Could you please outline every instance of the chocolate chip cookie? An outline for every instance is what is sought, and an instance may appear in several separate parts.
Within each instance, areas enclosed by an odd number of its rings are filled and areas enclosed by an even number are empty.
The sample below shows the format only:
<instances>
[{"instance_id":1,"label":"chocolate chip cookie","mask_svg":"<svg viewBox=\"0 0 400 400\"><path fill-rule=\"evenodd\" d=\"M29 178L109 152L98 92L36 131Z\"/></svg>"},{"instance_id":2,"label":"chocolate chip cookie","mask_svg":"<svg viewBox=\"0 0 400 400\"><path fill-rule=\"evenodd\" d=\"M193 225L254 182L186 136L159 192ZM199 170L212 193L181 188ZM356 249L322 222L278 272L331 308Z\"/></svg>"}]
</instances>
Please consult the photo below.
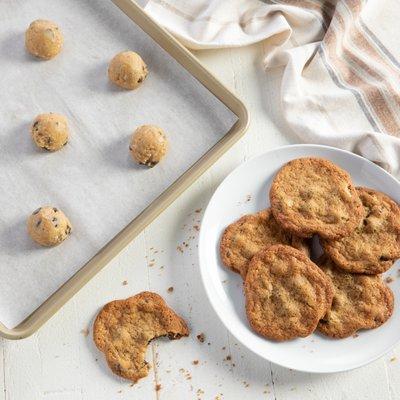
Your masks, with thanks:
<instances>
[{"instance_id":1,"label":"chocolate chip cookie","mask_svg":"<svg viewBox=\"0 0 400 400\"><path fill-rule=\"evenodd\" d=\"M273 340L282 341L310 335L316 328L320 319L325 315L331 304L333 296L333 287L331 281L322 270L300 251L289 246L281 245L273 245L257 253L250 262L245 282L246 312L251 327L259 334Z\"/></svg>"},{"instance_id":2,"label":"chocolate chip cookie","mask_svg":"<svg viewBox=\"0 0 400 400\"><path fill-rule=\"evenodd\" d=\"M372 189L359 187L357 191L363 205L363 218L356 229L350 234L343 238L336 240L322 240L321 243L325 251L339 267L349 272L358 273L376 274L381 273L389 269L393 264L396 258L400 258L400 207L391 198L384 194Z\"/></svg>"},{"instance_id":3,"label":"chocolate chip cookie","mask_svg":"<svg viewBox=\"0 0 400 400\"><path fill-rule=\"evenodd\" d=\"M334 287L334 296L331 308L321 320L318 325L318 330L324 334L333 338L343 338L351 336L359 330L364 329L372 329L378 327L387 321L392 314L394 305L394 299L392 291L383 283L379 275L353 274L338 269L328 257L323 257L318 263L323 271L330 277Z\"/></svg>"},{"instance_id":4,"label":"chocolate chip cookie","mask_svg":"<svg viewBox=\"0 0 400 400\"><path fill-rule=\"evenodd\" d=\"M158 294L150 292L142 292L125 300L116 300L105 305L98 315L94 323L93 332L94 341L99 350L105 354L108 365L115 374L134 382L148 375L149 366L145 359L146 350L149 343L155 338L162 336L167 336L171 339L178 339L189 334L188 328L184 320L173 311Z\"/></svg>"},{"instance_id":5,"label":"chocolate chip cookie","mask_svg":"<svg viewBox=\"0 0 400 400\"><path fill-rule=\"evenodd\" d=\"M306 240L299 238L292 234L284 231L274 218L270 208L268 208L255 214L251 214L243 216L237 221L231 224L225 229L220 242L220 254L223 264L235 272L240 273L244 279L246 275L248 262L257 252L267 246L275 244L283 244L290 245L300 250L309 256L309 249Z\"/></svg>"},{"instance_id":6,"label":"chocolate chip cookie","mask_svg":"<svg viewBox=\"0 0 400 400\"><path fill-rule=\"evenodd\" d=\"M301 158L291 161L281 168L275 177L271 186L270 195L271 206L274 217L283 228L301 237L310 237L314 234L318 234L322 237L328 239L337 239L351 233L358 225L362 217L362 204L350 178L349 174L328 160L316 158Z\"/></svg>"}]
</instances>

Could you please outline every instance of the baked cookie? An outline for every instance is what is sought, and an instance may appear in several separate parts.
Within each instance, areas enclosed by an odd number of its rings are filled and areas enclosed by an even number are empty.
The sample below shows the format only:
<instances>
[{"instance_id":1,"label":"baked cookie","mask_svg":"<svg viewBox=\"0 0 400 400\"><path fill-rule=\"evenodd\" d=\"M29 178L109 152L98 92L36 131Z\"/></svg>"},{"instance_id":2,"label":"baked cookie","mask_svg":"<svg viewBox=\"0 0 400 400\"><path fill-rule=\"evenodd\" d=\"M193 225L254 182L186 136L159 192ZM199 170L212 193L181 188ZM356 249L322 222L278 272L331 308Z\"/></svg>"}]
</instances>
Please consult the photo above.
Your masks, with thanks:
<instances>
[{"instance_id":1,"label":"baked cookie","mask_svg":"<svg viewBox=\"0 0 400 400\"><path fill-rule=\"evenodd\" d=\"M288 232L284 231L274 218L270 208L269 208L254 214L245 215L235 222L229 225L225 230L221 238L220 245L220 256L225 266L236 272L241 274L244 279L246 275L248 263L253 256L259 251L268 246L275 244L281 244L290 245L302 251L309 256L309 249L305 240L297 237Z\"/></svg>"},{"instance_id":2,"label":"baked cookie","mask_svg":"<svg viewBox=\"0 0 400 400\"><path fill-rule=\"evenodd\" d=\"M32 22L25 33L25 45L28 52L34 56L47 60L55 57L62 49L64 38L58 26L54 22L46 20L39 19Z\"/></svg>"},{"instance_id":3,"label":"baked cookie","mask_svg":"<svg viewBox=\"0 0 400 400\"><path fill-rule=\"evenodd\" d=\"M34 211L29 217L27 223L27 227L29 235L34 241L42 246L49 247L57 245L64 241L72 232L72 225L64 213L56 207L44 206Z\"/></svg>"},{"instance_id":4,"label":"baked cookie","mask_svg":"<svg viewBox=\"0 0 400 400\"><path fill-rule=\"evenodd\" d=\"M93 329L93 338L98 349L104 353L109 366L115 374L135 382L148 375L149 366L145 359L147 345L156 337L167 336L171 339L178 339L189 334L188 328L184 320L173 311L158 294L150 292L142 292L125 300L117 300L106 304L96 317Z\"/></svg>"},{"instance_id":5,"label":"baked cookie","mask_svg":"<svg viewBox=\"0 0 400 400\"><path fill-rule=\"evenodd\" d=\"M373 189L363 188L356 189L364 207L363 218L356 229L350 234L338 240L322 240L321 243L325 251L339 267L349 272L358 273L376 274L381 273L389 269L400 255L400 209L399 205L386 195Z\"/></svg>"},{"instance_id":6,"label":"baked cookie","mask_svg":"<svg viewBox=\"0 0 400 400\"><path fill-rule=\"evenodd\" d=\"M328 257L323 257L319 262L321 269L330 277L334 287L334 296L331 308L321 320L318 325L318 330L324 334L333 338L343 338L351 336L361 329L372 329L378 327L388 320L392 314L394 305L394 299L392 291L383 283L379 275L352 274L338 269Z\"/></svg>"},{"instance_id":7,"label":"baked cookie","mask_svg":"<svg viewBox=\"0 0 400 400\"><path fill-rule=\"evenodd\" d=\"M147 67L140 55L132 51L123 51L125 52L118 53L111 61L109 65L108 72L109 79L114 83L122 88L132 90L137 88L145 79L147 77L148 71Z\"/></svg>"},{"instance_id":8,"label":"baked cookie","mask_svg":"<svg viewBox=\"0 0 400 400\"><path fill-rule=\"evenodd\" d=\"M259 334L273 340L282 341L310 335L316 328L320 319L325 315L331 304L333 296L333 287L329 278L308 257L298 250L286 245L273 245L257 253L250 261L245 282L246 312L251 327Z\"/></svg>"},{"instance_id":9,"label":"baked cookie","mask_svg":"<svg viewBox=\"0 0 400 400\"><path fill-rule=\"evenodd\" d=\"M33 140L38 147L50 151L57 151L67 144L69 137L69 132L67 118L61 114L51 113L46 114L41 114L36 117L31 126L31 135Z\"/></svg>"},{"instance_id":10,"label":"baked cookie","mask_svg":"<svg viewBox=\"0 0 400 400\"><path fill-rule=\"evenodd\" d=\"M152 167L160 162L167 152L168 148L168 142L164 131L159 127L152 125L144 125L137 128L132 135L129 148L132 159L137 163Z\"/></svg>"},{"instance_id":11,"label":"baked cookie","mask_svg":"<svg viewBox=\"0 0 400 400\"><path fill-rule=\"evenodd\" d=\"M299 158L291 161L281 168L273 180L270 192L271 207L275 218L284 228L301 237L310 237L314 234L319 234L322 238L337 239L351 233L359 223L362 217L362 205L357 193L351 181L349 174L328 160L316 158Z\"/></svg>"}]
</instances>

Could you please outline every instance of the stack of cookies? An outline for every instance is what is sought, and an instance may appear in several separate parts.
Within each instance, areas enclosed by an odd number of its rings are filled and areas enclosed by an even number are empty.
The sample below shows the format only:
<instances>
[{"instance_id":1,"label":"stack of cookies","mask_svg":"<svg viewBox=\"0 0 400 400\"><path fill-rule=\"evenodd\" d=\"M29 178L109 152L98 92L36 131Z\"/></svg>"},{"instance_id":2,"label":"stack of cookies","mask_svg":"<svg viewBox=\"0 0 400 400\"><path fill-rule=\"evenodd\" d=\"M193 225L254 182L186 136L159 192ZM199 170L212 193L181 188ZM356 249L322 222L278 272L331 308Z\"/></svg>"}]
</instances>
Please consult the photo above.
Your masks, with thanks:
<instances>
[{"instance_id":1,"label":"stack of cookies","mask_svg":"<svg viewBox=\"0 0 400 400\"><path fill-rule=\"evenodd\" d=\"M348 173L328 160L316 158L300 158L292 161L283 166L274 178L269 193L271 207L254 214L246 215L226 228L220 241L220 253L223 264L243 277L247 316L252 329L269 339L281 341L307 336L316 330L332 338L344 338L355 334L358 330L377 328L389 319L392 314L394 305L393 293L382 280L380 274L388 270L400 256L400 206L386 195L373 189L354 186ZM310 259L310 239L316 234L319 238L324 254L317 259Z\"/></svg>"}]
</instances>

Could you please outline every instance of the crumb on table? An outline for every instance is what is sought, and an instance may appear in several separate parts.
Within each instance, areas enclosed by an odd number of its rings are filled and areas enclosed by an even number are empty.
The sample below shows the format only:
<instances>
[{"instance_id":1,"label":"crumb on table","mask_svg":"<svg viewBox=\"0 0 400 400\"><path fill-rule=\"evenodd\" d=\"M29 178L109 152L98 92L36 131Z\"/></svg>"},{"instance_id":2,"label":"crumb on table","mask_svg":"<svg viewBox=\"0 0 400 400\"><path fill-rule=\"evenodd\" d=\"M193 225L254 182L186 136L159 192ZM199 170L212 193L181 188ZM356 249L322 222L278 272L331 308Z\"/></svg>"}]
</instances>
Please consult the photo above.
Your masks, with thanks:
<instances>
[{"instance_id":1,"label":"crumb on table","mask_svg":"<svg viewBox=\"0 0 400 400\"><path fill-rule=\"evenodd\" d=\"M87 328L83 329L80 331L86 338L89 334L89 329Z\"/></svg>"},{"instance_id":2,"label":"crumb on table","mask_svg":"<svg viewBox=\"0 0 400 400\"><path fill-rule=\"evenodd\" d=\"M203 333L201 333L197 335L197 340L198 338L199 342L204 343L205 339L205 334Z\"/></svg>"}]
</instances>

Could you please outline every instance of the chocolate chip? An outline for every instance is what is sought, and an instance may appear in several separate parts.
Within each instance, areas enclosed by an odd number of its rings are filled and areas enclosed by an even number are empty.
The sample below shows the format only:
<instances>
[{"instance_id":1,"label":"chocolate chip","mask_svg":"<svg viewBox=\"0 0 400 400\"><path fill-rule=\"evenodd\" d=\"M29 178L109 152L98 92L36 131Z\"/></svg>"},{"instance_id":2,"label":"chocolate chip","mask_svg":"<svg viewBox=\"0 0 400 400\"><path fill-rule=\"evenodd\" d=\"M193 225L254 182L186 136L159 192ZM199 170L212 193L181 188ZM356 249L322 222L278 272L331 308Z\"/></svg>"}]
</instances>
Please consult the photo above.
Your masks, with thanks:
<instances>
[{"instance_id":1,"label":"chocolate chip","mask_svg":"<svg viewBox=\"0 0 400 400\"><path fill-rule=\"evenodd\" d=\"M39 227L42 221L43 220L39 220L36 224L36 227Z\"/></svg>"},{"instance_id":2,"label":"chocolate chip","mask_svg":"<svg viewBox=\"0 0 400 400\"><path fill-rule=\"evenodd\" d=\"M137 83L139 83L143 82L143 78L142 77L138 79Z\"/></svg>"},{"instance_id":3,"label":"chocolate chip","mask_svg":"<svg viewBox=\"0 0 400 400\"><path fill-rule=\"evenodd\" d=\"M39 207L39 208L35 210L32 214L32 215L36 215L41 209L41 207Z\"/></svg>"},{"instance_id":4,"label":"chocolate chip","mask_svg":"<svg viewBox=\"0 0 400 400\"><path fill-rule=\"evenodd\" d=\"M52 222L54 222L58 220L56 219L58 218L54 217L52 218Z\"/></svg>"},{"instance_id":5,"label":"chocolate chip","mask_svg":"<svg viewBox=\"0 0 400 400\"><path fill-rule=\"evenodd\" d=\"M33 125L33 128L36 128L38 126L39 122L40 121L35 121Z\"/></svg>"},{"instance_id":6,"label":"chocolate chip","mask_svg":"<svg viewBox=\"0 0 400 400\"><path fill-rule=\"evenodd\" d=\"M58 209L57 208L53 208L54 213L55 212L58 212Z\"/></svg>"}]
</instances>

